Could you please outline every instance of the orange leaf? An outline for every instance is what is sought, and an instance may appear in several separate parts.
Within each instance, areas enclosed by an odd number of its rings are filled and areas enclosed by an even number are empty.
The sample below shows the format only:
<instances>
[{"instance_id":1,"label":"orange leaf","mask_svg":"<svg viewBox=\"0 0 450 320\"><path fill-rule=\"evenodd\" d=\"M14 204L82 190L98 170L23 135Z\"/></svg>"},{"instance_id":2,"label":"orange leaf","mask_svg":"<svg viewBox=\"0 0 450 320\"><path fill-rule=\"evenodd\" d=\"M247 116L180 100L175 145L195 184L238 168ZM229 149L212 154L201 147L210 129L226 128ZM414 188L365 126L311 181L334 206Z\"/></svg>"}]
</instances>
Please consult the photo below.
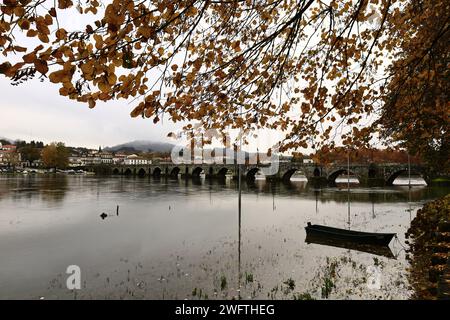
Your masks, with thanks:
<instances>
[{"instance_id":1,"label":"orange leaf","mask_svg":"<svg viewBox=\"0 0 450 320\"><path fill-rule=\"evenodd\" d=\"M34 63L36 70L42 74L46 74L49 70L47 62L43 60L36 59L34 62Z\"/></svg>"}]
</instances>

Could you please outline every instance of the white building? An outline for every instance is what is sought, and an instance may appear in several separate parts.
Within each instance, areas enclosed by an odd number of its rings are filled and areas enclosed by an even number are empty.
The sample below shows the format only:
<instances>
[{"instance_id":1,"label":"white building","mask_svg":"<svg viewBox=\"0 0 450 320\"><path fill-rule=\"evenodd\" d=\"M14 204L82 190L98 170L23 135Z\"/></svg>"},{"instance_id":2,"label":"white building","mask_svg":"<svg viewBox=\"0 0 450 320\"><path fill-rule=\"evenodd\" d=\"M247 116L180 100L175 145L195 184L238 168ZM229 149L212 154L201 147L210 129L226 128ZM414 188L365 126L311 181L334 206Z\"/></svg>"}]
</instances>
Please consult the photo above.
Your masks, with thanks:
<instances>
[{"instance_id":1,"label":"white building","mask_svg":"<svg viewBox=\"0 0 450 320\"><path fill-rule=\"evenodd\" d=\"M87 155L78 156L74 155L70 157L69 158L69 162L71 167L85 166L94 165L98 165L102 164L102 158L89 154Z\"/></svg>"},{"instance_id":2,"label":"white building","mask_svg":"<svg viewBox=\"0 0 450 320\"><path fill-rule=\"evenodd\" d=\"M115 154L113 157L112 162L113 160L113 164L118 165L124 164L124 162L127 157L127 155L125 154Z\"/></svg>"},{"instance_id":3,"label":"white building","mask_svg":"<svg viewBox=\"0 0 450 320\"><path fill-rule=\"evenodd\" d=\"M77 155L71 155L69 158L69 166L72 167L76 167L83 166L84 164L83 158Z\"/></svg>"},{"instance_id":4,"label":"white building","mask_svg":"<svg viewBox=\"0 0 450 320\"><path fill-rule=\"evenodd\" d=\"M108 152L106 152L102 151L104 152L100 152L96 155L101 159L101 163L104 164L113 164L113 154Z\"/></svg>"},{"instance_id":5,"label":"white building","mask_svg":"<svg viewBox=\"0 0 450 320\"><path fill-rule=\"evenodd\" d=\"M136 155L131 155L125 158L124 163L126 165L147 165L151 164L151 161L143 158Z\"/></svg>"}]
</instances>

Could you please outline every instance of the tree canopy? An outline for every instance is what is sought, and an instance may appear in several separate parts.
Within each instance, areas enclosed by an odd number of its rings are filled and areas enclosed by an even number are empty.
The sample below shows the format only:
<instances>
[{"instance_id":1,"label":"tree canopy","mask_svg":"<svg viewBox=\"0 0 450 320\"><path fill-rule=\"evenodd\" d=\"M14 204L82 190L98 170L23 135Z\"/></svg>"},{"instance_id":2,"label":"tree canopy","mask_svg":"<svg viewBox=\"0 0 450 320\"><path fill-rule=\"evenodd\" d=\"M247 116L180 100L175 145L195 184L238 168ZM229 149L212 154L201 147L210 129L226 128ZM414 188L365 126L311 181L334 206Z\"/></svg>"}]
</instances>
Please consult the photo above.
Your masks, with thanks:
<instances>
[{"instance_id":1,"label":"tree canopy","mask_svg":"<svg viewBox=\"0 0 450 320\"><path fill-rule=\"evenodd\" d=\"M394 163L399 164L405 164L410 163L419 165L423 164L420 158L418 157L409 156L407 152L402 150L397 150L389 148L383 149L370 149L366 148L352 149L350 153L348 152L348 148L337 147L332 150L325 148L319 150L310 156L315 162L323 165L332 164L341 164L346 165L349 158L350 158L351 163L364 164L381 164L385 163L390 164Z\"/></svg>"},{"instance_id":2,"label":"tree canopy","mask_svg":"<svg viewBox=\"0 0 450 320\"><path fill-rule=\"evenodd\" d=\"M0 17L0 72L17 84L34 77L47 79L60 86L60 94L95 107L97 102L118 99L134 100L137 105L130 115L151 118L156 123L166 114L174 121L197 120L203 129L265 128L285 131L283 150L323 145L334 146L338 140L347 145L367 144L373 136L392 137L397 141L414 140L419 135L413 150L420 152L435 144L448 144L448 126L449 2L444 0L216 0L148 1L114 0L110 1L90 0L75 2L68 0L3 0ZM58 18L66 11L75 9L81 14L93 18L80 29L73 30ZM37 42L32 47L23 35ZM185 129L193 129L192 123Z\"/></svg>"},{"instance_id":3,"label":"tree canopy","mask_svg":"<svg viewBox=\"0 0 450 320\"><path fill-rule=\"evenodd\" d=\"M403 17L398 17L398 21L408 26L408 31L399 29L392 36L398 38L399 54L389 67L389 71L393 76L386 80L386 93L383 98L383 107L381 111L381 116L377 122L381 130L382 137L389 141L399 141L413 154L420 154L435 172L450 168L450 133L449 126L450 104L448 95L450 91L450 41L449 32L450 4L438 1L427 3L431 6L425 11L422 1L413 1L402 11ZM404 36L405 32L412 33L412 36Z\"/></svg>"},{"instance_id":4,"label":"tree canopy","mask_svg":"<svg viewBox=\"0 0 450 320\"><path fill-rule=\"evenodd\" d=\"M69 162L69 150L65 147L64 143L53 143L43 148L41 157L45 167L50 168L55 168L64 169L68 166Z\"/></svg>"},{"instance_id":5,"label":"tree canopy","mask_svg":"<svg viewBox=\"0 0 450 320\"><path fill-rule=\"evenodd\" d=\"M22 161L27 161L31 163L41 158L41 149L38 148L30 144L28 144L24 146L19 148L18 151L20 152L22 159Z\"/></svg>"}]
</instances>

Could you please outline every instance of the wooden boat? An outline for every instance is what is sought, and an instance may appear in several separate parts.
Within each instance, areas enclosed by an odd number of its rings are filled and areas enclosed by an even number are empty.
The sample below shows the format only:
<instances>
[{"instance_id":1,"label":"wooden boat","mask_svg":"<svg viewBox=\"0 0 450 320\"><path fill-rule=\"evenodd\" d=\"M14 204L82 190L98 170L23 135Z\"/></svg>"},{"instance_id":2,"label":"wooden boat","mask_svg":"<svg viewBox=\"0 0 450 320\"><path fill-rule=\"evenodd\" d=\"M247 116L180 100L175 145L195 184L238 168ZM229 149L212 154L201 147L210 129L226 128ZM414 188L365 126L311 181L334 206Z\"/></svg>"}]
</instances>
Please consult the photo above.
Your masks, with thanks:
<instances>
[{"instance_id":1,"label":"wooden boat","mask_svg":"<svg viewBox=\"0 0 450 320\"><path fill-rule=\"evenodd\" d=\"M308 236L320 237L324 237L330 239L335 239L348 241L357 243L362 244L367 244L383 246L388 246L391 241L396 234L392 233L371 233L363 232L341 229L318 225L313 225L309 222L308 225L305 229Z\"/></svg>"},{"instance_id":2,"label":"wooden boat","mask_svg":"<svg viewBox=\"0 0 450 320\"><path fill-rule=\"evenodd\" d=\"M384 246L369 244L360 244L355 242L342 240L338 239L328 239L324 237L320 236L319 237L315 236L308 235L304 241L308 244L316 244L320 245L333 247L346 249L372 254L374 255L386 257L390 259L396 259L395 255L394 255L389 246Z\"/></svg>"}]
</instances>

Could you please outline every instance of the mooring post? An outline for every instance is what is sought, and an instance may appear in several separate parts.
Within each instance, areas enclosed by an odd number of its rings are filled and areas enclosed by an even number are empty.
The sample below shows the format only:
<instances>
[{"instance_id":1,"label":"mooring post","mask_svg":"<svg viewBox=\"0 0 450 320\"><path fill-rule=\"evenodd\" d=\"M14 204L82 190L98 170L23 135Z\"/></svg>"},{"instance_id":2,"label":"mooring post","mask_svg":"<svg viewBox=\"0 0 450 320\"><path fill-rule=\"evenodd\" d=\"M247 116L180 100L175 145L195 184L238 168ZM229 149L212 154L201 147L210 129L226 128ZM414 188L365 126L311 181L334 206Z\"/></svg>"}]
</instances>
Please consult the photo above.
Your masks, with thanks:
<instances>
[{"instance_id":1,"label":"mooring post","mask_svg":"<svg viewBox=\"0 0 450 320\"><path fill-rule=\"evenodd\" d=\"M119 215L119 205L117 205L116 213L118 217Z\"/></svg>"}]
</instances>

